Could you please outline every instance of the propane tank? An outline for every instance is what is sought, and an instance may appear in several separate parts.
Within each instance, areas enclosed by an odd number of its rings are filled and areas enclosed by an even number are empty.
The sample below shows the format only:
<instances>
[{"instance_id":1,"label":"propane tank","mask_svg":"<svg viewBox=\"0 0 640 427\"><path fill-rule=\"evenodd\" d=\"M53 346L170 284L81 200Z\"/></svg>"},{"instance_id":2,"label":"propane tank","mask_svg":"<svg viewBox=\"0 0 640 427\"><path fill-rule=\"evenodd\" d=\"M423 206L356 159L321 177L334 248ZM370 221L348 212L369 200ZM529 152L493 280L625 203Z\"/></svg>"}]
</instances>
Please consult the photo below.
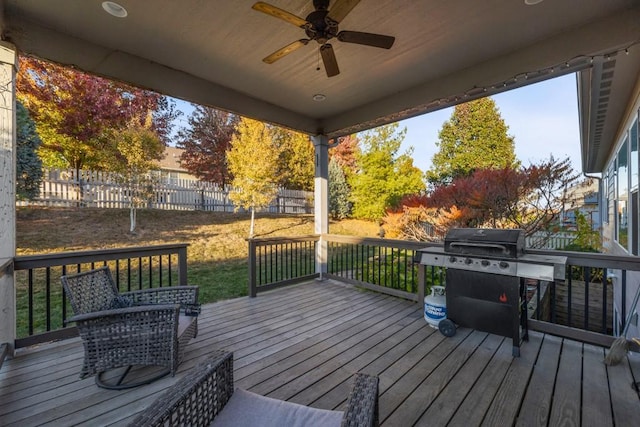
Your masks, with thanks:
<instances>
[{"instance_id":1,"label":"propane tank","mask_svg":"<svg viewBox=\"0 0 640 427\"><path fill-rule=\"evenodd\" d=\"M431 295L424 297L424 317L427 323L433 328L438 329L439 322L446 318L446 309L445 286L431 286Z\"/></svg>"}]
</instances>

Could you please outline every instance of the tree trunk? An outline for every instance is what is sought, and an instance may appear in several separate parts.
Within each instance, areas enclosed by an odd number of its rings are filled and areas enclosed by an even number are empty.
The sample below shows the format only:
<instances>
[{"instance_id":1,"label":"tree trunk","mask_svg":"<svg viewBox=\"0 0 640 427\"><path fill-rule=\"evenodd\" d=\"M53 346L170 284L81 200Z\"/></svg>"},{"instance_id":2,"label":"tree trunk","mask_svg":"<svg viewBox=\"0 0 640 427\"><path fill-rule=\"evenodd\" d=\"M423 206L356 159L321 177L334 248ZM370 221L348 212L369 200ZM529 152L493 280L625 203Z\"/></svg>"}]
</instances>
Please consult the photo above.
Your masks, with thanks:
<instances>
[{"instance_id":1,"label":"tree trunk","mask_svg":"<svg viewBox=\"0 0 640 427\"><path fill-rule=\"evenodd\" d=\"M130 206L130 233L134 233L136 226L136 209L134 205L132 203Z\"/></svg>"}]
</instances>

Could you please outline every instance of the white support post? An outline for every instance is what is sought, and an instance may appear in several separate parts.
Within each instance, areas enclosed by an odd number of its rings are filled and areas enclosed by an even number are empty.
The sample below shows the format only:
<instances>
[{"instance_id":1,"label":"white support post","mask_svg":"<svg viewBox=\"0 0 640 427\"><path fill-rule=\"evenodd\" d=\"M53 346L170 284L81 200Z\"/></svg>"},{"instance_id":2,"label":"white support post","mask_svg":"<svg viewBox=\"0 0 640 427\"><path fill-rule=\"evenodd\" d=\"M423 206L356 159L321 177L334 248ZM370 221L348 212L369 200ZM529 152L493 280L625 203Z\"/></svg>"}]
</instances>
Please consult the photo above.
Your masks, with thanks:
<instances>
[{"instance_id":1,"label":"white support post","mask_svg":"<svg viewBox=\"0 0 640 427\"><path fill-rule=\"evenodd\" d=\"M13 259L16 253L16 219L15 198L16 166L16 129L15 106L15 77L17 64L17 52L14 46L8 43L0 41L0 346L5 345L9 355L13 355L14 343L16 336L16 300L13 267Z\"/></svg>"},{"instance_id":2,"label":"white support post","mask_svg":"<svg viewBox=\"0 0 640 427\"><path fill-rule=\"evenodd\" d=\"M322 281L324 273L327 273L328 249L324 236L329 232L328 225L328 206L329 202L328 191L328 137L325 135L317 135L312 137L313 144L315 149L315 170L314 193L314 232L321 236L317 246L316 259L316 270Z\"/></svg>"}]
</instances>

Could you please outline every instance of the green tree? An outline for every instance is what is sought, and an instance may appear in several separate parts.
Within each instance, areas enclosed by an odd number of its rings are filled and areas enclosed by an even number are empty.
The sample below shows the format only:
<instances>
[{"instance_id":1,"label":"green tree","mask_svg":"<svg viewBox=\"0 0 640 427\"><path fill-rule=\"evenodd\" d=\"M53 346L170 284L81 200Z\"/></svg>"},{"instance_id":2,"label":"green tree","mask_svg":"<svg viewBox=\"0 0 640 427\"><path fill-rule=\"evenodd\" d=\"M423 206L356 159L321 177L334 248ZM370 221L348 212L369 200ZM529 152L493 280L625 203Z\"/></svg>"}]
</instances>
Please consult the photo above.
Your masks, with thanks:
<instances>
[{"instance_id":1,"label":"green tree","mask_svg":"<svg viewBox=\"0 0 640 427\"><path fill-rule=\"evenodd\" d=\"M518 163L515 154L513 137L507 134L508 128L501 116L493 99L487 97L456 106L450 119L444 123L439 133L439 140L436 144L439 148L432 160L432 168L427 171L427 179L432 185L447 184L456 178L468 176L476 169L500 169L517 167Z\"/></svg>"},{"instance_id":2,"label":"green tree","mask_svg":"<svg viewBox=\"0 0 640 427\"><path fill-rule=\"evenodd\" d=\"M280 179L279 185L288 189L299 190L312 191L314 187L315 166L314 157L314 147L308 135L279 127L271 127L273 141L278 149L280 157L278 162Z\"/></svg>"},{"instance_id":3,"label":"green tree","mask_svg":"<svg viewBox=\"0 0 640 427\"><path fill-rule=\"evenodd\" d=\"M280 180L278 173L279 150L273 140L271 131L264 123L251 119L243 118L238 122L237 133L232 137L230 149L227 153L228 166L233 177L232 184L233 188L230 192L229 197L234 202L236 211L241 207L251 211L251 223L249 233L249 238L254 237L255 209L268 206L277 194L277 186Z\"/></svg>"},{"instance_id":4,"label":"green tree","mask_svg":"<svg viewBox=\"0 0 640 427\"><path fill-rule=\"evenodd\" d=\"M16 165L17 169L16 180L16 197L21 200L28 199L33 199L39 195L40 185L42 178L42 163L37 154L41 141L36 131L35 123L30 117L28 112L20 102L16 102L17 147L16 156Z\"/></svg>"},{"instance_id":5,"label":"green tree","mask_svg":"<svg viewBox=\"0 0 640 427\"><path fill-rule=\"evenodd\" d=\"M137 223L137 209L145 206L153 196L153 188L158 177L151 172L158 169L158 161L163 158L165 146L151 126L151 113L144 124L139 124L136 120L132 120L126 129L108 135L112 143L108 145L111 151L102 164L103 168L113 173L117 182L125 188L130 208L130 232L134 234Z\"/></svg>"},{"instance_id":6,"label":"green tree","mask_svg":"<svg viewBox=\"0 0 640 427\"><path fill-rule=\"evenodd\" d=\"M351 213L352 205L350 201L350 195L351 191L346 179L343 169L335 157L329 161L328 170L329 176L328 181L329 203L329 213L333 219L343 219L349 217Z\"/></svg>"},{"instance_id":7,"label":"green tree","mask_svg":"<svg viewBox=\"0 0 640 427\"><path fill-rule=\"evenodd\" d=\"M601 235L598 229L593 230L593 225L585 215L578 210L575 211L576 219L576 238L571 244L566 246L564 250L578 251L583 252L600 252L602 246L601 241Z\"/></svg>"},{"instance_id":8,"label":"green tree","mask_svg":"<svg viewBox=\"0 0 640 427\"><path fill-rule=\"evenodd\" d=\"M414 165L411 156L411 149L404 153L398 153L406 132L406 128L398 132L399 124L395 123L376 128L360 135L361 152L357 154L359 170L351 179L352 199L354 204L353 215L357 218L378 220L383 217L387 208L396 206L403 196L420 192L425 188L422 179L422 172Z\"/></svg>"}]
</instances>

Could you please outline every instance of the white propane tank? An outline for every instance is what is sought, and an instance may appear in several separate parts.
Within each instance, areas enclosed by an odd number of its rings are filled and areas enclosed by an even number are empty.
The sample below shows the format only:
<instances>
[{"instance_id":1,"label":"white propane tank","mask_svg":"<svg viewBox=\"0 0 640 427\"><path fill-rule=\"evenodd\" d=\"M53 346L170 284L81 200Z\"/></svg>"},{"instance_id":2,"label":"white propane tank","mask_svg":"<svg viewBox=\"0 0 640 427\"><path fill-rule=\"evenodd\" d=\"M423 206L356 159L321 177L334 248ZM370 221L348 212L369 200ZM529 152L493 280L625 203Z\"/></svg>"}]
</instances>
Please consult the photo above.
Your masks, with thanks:
<instances>
[{"instance_id":1,"label":"white propane tank","mask_svg":"<svg viewBox=\"0 0 640 427\"><path fill-rule=\"evenodd\" d=\"M439 322L446 318L446 309L445 286L431 286L431 295L424 297L424 317L427 323L433 328L438 329Z\"/></svg>"}]
</instances>

